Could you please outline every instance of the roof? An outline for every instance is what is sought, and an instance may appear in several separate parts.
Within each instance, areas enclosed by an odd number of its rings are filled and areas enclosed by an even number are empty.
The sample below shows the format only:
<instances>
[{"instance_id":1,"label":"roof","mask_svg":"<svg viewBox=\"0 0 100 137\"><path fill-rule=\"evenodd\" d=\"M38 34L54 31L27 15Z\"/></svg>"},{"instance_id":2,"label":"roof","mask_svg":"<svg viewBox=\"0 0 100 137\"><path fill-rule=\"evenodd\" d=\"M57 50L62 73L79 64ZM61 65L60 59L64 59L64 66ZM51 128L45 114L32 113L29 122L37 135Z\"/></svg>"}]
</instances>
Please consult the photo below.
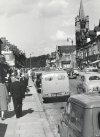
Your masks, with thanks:
<instances>
[{"instance_id":1,"label":"roof","mask_svg":"<svg viewBox=\"0 0 100 137\"><path fill-rule=\"evenodd\" d=\"M90 30L89 32L89 36L96 36L96 32L94 30Z\"/></svg>"},{"instance_id":2,"label":"roof","mask_svg":"<svg viewBox=\"0 0 100 137\"><path fill-rule=\"evenodd\" d=\"M84 108L91 108L100 107L100 94L98 93L90 93L92 94L88 93L90 94L80 94L79 96L79 94L71 96L69 99L70 101L79 105Z\"/></svg>"},{"instance_id":3,"label":"roof","mask_svg":"<svg viewBox=\"0 0 100 137\"><path fill-rule=\"evenodd\" d=\"M85 72L80 76L90 77L91 76L95 76L93 75L97 76L96 75L100 76L100 73L96 72Z\"/></svg>"},{"instance_id":4,"label":"roof","mask_svg":"<svg viewBox=\"0 0 100 137\"><path fill-rule=\"evenodd\" d=\"M44 71L43 74L47 74L58 73L66 73L66 71L62 70L51 70L47 71Z\"/></svg>"},{"instance_id":5,"label":"roof","mask_svg":"<svg viewBox=\"0 0 100 137\"><path fill-rule=\"evenodd\" d=\"M76 46L74 45L70 46L72 45L65 45L63 46L58 46L58 51L61 53L71 53L75 51L76 50Z\"/></svg>"}]
</instances>

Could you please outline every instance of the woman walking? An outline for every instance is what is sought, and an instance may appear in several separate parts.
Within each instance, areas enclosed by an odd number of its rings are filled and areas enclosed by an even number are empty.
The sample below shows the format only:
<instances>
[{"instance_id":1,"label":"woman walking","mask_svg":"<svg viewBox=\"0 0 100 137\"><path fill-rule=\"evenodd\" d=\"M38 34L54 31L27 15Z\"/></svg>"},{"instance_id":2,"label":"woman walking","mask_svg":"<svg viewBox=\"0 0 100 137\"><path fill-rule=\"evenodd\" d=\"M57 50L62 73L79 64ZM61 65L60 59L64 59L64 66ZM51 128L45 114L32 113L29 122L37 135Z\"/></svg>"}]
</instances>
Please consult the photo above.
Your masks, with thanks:
<instances>
[{"instance_id":1,"label":"woman walking","mask_svg":"<svg viewBox=\"0 0 100 137\"><path fill-rule=\"evenodd\" d=\"M6 118L4 117L5 111L7 111L8 107L8 98L9 100L8 96L8 92L5 84L0 80L0 101L1 115L1 119L4 120Z\"/></svg>"}]
</instances>

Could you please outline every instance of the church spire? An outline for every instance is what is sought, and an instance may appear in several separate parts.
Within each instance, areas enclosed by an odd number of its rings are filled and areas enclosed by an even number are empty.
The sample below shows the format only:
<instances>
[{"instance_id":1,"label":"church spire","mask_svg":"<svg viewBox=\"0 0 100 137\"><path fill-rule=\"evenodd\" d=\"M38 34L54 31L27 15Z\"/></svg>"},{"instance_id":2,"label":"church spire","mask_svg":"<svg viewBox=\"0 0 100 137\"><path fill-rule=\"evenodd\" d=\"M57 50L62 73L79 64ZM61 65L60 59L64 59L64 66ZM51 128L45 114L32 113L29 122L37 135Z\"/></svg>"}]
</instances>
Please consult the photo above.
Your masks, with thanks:
<instances>
[{"instance_id":1,"label":"church spire","mask_svg":"<svg viewBox=\"0 0 100 137\"><path fill-rule=\"evenodd\" d=\"M79 17L81 20L85 18L83 6L82 0L81 0L80 5L79 13Z\"/></svg>"}]
</instances>

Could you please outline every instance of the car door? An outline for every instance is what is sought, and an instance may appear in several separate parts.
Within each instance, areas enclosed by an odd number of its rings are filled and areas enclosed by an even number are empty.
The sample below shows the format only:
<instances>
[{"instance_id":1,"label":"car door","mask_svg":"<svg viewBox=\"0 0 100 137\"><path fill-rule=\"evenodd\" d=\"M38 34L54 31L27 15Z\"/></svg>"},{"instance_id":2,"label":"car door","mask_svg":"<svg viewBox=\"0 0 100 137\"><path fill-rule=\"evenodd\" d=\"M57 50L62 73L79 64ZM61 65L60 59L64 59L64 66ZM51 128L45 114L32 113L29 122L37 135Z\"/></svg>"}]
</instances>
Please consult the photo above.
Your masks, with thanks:
<instances>
[{"instance_id":1,"label":"car door","mask_svg":"<svg viewBox=\"0 0 100 137\"><path fill-rule=\"evenodd\" d=\"M83 119L84 115L83 117L84 113L83 115L83 109L79 106L78 105L78 104L71 103L70 117L69 120L68 128L67 137L82 137L83 123Z\"/></svg>"},{"instance_id":2,"label":"car door","mask_svg":"<svg viewBox=\"0 0 100 137\"><path fill-rule=\"evenodd\" d=\"M69 123L70 111L70 103L67 103L65 109L64 113L62 115L61 125L60 129L61 127L61 132L60 133L61 137L67 137L68 133L68 127Z\"/></svg>"}]
</instances>

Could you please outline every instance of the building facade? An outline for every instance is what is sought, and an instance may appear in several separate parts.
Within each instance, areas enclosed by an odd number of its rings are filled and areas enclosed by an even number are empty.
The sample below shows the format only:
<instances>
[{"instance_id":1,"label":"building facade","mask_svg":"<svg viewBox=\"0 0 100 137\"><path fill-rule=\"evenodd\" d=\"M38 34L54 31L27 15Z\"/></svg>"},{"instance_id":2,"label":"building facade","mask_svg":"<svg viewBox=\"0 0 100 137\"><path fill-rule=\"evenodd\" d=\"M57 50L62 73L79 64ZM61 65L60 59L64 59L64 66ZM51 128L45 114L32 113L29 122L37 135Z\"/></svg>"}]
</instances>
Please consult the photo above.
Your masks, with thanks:
<instances>
[{"instance_id":1,"label":"building facade","mask_svg":"<svg viewBox=\"0 0 100 137\"><path fill-rule=\"evenodd\" d=\"M81 49L79 48L83 47L83 45L87 43L87 39L86 35L89 30L89 16L85 16L84 11L82 0L81 0L80 5L79 14L75 19L75 28L76 42L76 50Z\"/></svg>"},{"instance_id":2,"label":"building facade","mask_svg":"<svg viewBox=\"0 0 100 137\"><path fill-rule=\"evenodd\" d=\"M70 44L70 46L66 45L64 46L57 46L56 49L56 66L57 68L61 68L65 69L68 68L72 68L76 67L76 46L75 45L71 46Z\"/></svg>"},{"instance_id":3,"label":"building facade","mask_svg":"<svg viewBox=\"0 0 100 137\"><path fill-rule=\"evenodd\" d=\"M25 53L24 53L20 50L17 48L18 47L14 45L9 43L8 40L7 41L5 37L2 37L1 40L2 41L1 48L1 52L5 57L7 63L12 67L17 67L18 68L25 67L26 63L26 58Z\"/></svg>"},{"instance_id":4,"label":"building facade","mask_svg":"<svg viewBox=\"0 0 100 137\"><path fill-rule=\"evenodd\" d=\"M77 66L81 68L82 70L85 67L92 65L92 64L97 66L98 67L99 67L99 62L96 60L99 60L100 58L100 22L99 20L99 25L95 27L94 28L93 30L89 30L89 17L84 15L84 12L82 0L81 0L79 12L79 14L75 19L75 24L76 32L75 30L76 40L76 60ZM95 61L98 62L97 64L94 64Z\"/></svg>"}]
</instances>

